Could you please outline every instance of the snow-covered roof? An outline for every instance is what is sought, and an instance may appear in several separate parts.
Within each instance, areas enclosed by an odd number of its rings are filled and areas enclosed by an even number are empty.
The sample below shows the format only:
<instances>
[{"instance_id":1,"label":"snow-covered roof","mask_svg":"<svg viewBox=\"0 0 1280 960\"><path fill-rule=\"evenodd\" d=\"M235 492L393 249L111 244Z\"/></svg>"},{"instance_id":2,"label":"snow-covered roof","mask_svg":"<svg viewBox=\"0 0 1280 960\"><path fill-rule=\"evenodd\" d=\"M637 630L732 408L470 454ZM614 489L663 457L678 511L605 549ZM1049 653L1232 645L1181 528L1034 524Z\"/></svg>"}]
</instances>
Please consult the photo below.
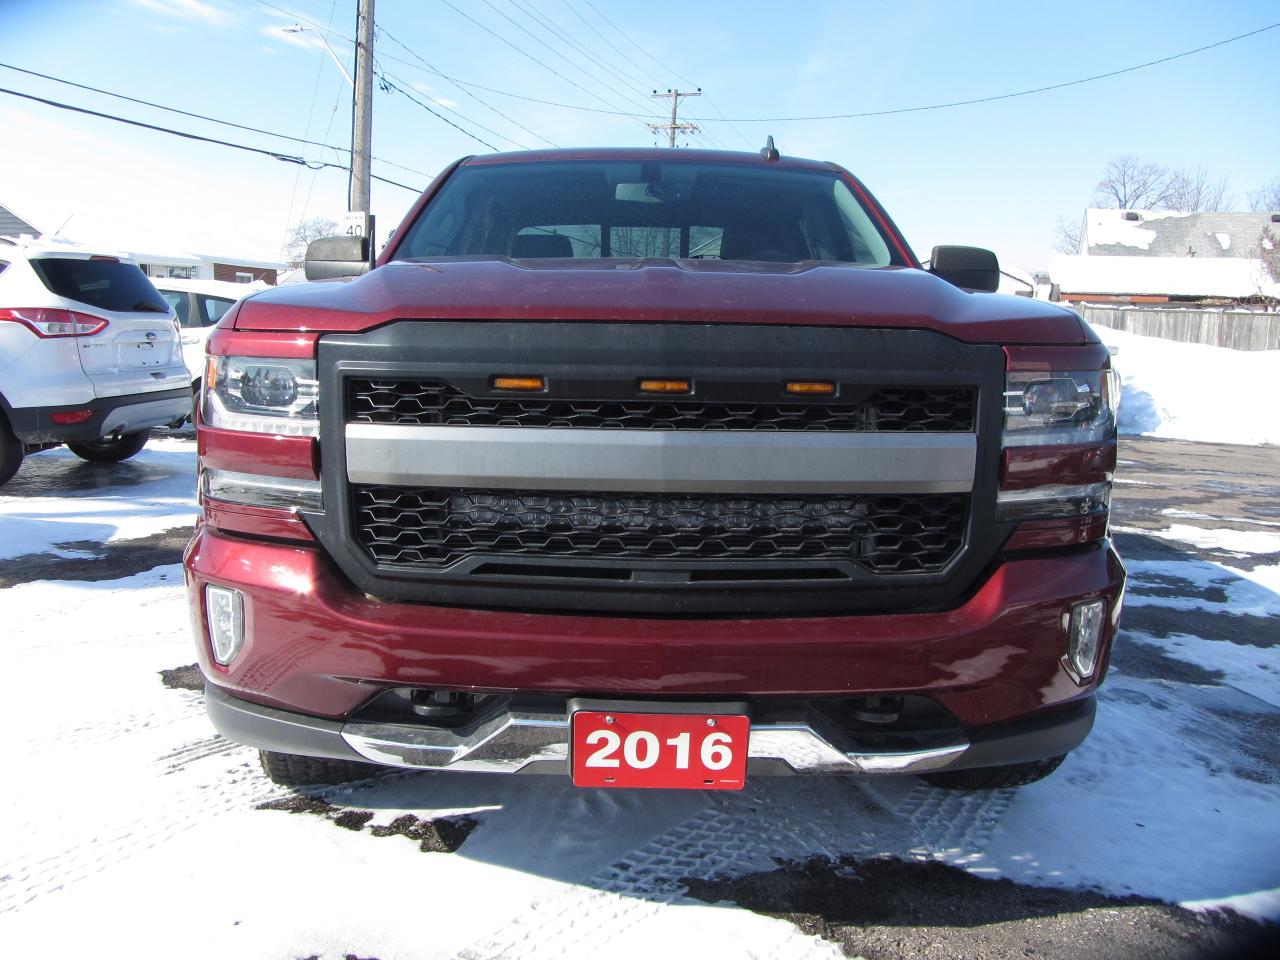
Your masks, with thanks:
<instances>
[{"instance_id":1,"label":"snow-covered roof","mask_svg":"<svg viewBox=\"0 0 1280 960\"><path fill-rule=\"evenodd\" d=\"M1081 253L1090 256L1125 257L1170 257L1249 258L1251 249L1256 249L1263 227L1272 226L1271 213L1202 212L1196 213L1178 213L1167 211L1133 211L1091 208L1085 211Z\"/></svg>"},{"instance_id":2,"label":"snow-covered roof","mask_svg":"<svg viewBox=\"0 0 1280 960\"><path fill-rule=\"evenodd\" d=\"M280 261L272 261L260 260L231 255L199 254L204 261L212 263L219 263L229 265L248 267L258 269L279 271L287 268L287 264Z\"/></svg>"},{"instance_id":3,"label":"snow-covered roof","mask_svg":"<svg viewBox=\"0 0 1280 960\"><path fill-rule=\"evenodd\" d=\"M1280 286L1268 277L1259 259L1217 257L1078 256L1058 255L1051 261L1050 272L1053 282L1058 284L1064 297L1074 294L1151 295L1243 298L1260 294L1280 298Z\"/></svg>"},{"instance_id":4,"label":"snow-covered roof","mask_svg":"<svg viewBox=\"0 0 1280 960\"><path fill-rule=\"evenodd\" d=\"M153 285L160 290L191 292L237 300L251 293L270 288L270 285L263 281L244 283L205 279L152 278Z\"/></svg>"},{"instance_id":5,"label":"snow-covered roof","mask_svg":"<svg viewBox=\"0 0 1280 960\"><path fill-rule=\"evenodd\" d=\"M125 251L106 247L83 244L57 237L35 237L26 235L17 237L0 237L0 241L22 250L25 257L32 258L43 256L68 256L72 257L109 256L128 262L135 262L131 254Z\"/></svg>"},{"instance_id":6,"label":"snow-covered roof","mask_svg":"<svg viewBox=\"0 0 1280 960\"><path fill-rule=\"evenodd\" d=\"M176 251L161 252L142 250L131 248L131 257L143 263L198 267L205 263L207 259L197 255Z\"/></svg>"}]
</instances>

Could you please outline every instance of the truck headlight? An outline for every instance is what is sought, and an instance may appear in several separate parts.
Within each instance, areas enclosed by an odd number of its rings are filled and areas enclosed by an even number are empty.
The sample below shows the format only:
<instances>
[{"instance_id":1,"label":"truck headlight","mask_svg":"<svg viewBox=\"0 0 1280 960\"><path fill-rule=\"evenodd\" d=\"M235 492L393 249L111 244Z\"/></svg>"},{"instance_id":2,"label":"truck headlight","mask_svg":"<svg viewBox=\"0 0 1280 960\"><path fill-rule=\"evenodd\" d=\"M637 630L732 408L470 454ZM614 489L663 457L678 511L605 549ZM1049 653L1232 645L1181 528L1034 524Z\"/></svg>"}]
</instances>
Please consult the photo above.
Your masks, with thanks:
<instances>
[{"instance_id":1,"label":"truck headlight","mask_svg":"<svg viewBox=\"0 0 1280 960\"><path fill-rule=\"evenodd\" d=\"M1105 440L1114 434L1118 386L1110 369L1080 372L1036 372L1010 371L1007 375L1004 406L1005 418L1003 441L1004 447L1091 443Z\"/></svg>"},{"instance_id":2,"label":"truck headlight","mask_svg":"<svg viewBox=\"0 0 1280 960\"><path fill-rule=\"evenodd\" d=\"M238 431L295 436L318 437L317 403L319 393L315 360L218 356L208 358L205 373L203 416L205 423L212 427Z\"/></svg>"}]
</instances>

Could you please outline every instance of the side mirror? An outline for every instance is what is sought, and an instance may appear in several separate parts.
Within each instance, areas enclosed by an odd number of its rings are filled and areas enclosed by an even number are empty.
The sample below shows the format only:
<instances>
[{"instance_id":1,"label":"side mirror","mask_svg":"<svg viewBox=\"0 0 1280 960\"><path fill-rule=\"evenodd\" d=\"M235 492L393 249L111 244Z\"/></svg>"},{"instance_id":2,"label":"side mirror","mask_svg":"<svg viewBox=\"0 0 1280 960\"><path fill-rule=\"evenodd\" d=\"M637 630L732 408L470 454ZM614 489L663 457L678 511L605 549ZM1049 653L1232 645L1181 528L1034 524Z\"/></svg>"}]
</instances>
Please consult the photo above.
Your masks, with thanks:
<instances>
[{"instance_id":1,"label":"side mirror","mask_svg":"<svg viewBox=\"0 0 1280 960\"><path fill-rule=\"evenodd\" d=\"M960 288L983 292L994 292L998 290L1000 274L997 256L991 251L976 247L948 245L933 247L929 272Z\"/></svg>"},{"instance_id":2,"label":"side mirror","mask_svg":"<svg viewBox=\"0 0 1280 960\"><path fill-rule=\"evenodd\" d=\"M370 244L367 237L336 236L316 240L308 245L304 260L304 274L307 280L325 280L359 276L370 271Z\"/></svg>"}]
</instances>

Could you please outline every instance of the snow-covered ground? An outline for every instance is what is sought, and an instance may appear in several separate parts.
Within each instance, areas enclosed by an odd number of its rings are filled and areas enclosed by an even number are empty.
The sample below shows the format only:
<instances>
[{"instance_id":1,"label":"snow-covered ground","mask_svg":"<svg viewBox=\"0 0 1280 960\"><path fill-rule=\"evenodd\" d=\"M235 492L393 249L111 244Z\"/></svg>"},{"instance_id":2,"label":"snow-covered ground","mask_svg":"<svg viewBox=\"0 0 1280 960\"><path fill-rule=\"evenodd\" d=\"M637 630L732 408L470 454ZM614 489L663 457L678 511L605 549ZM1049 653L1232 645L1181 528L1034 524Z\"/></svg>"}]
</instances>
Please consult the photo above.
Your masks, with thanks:
<instances>
[{"instance_id":1,"label":"snow-covered ground","mask_svg":"<svg viewBox=\"0 0 1280 960\"><path fill-rule=\"evenodd\" d=\"M22 467L21 478L53 470L59 460L82 465L83 479L70 491L64 485L50 486L45 496L7 497L0 489L0 560L46 552L61 556L83 556L83 545L141 538L161 531L194 524L197 509L193 499L194 467L191 441L174 437L161 437L150 440L143 455L121 464L99 465L84 463L63 446L34 456Z\"/></svg>"},{"instance_id":2,"label":"snow-covered ground","mask_svg":"<svg viewBox=\"0 0 1280 960\"><path fill-rule=\"evenodd\" d=\"M1108 346L1120 348L1113 362L1121 374L1123 385L1118 425L1122 434L1234 444L1280 444L1280 419L1277 415L1276 383L1280 382L1280 351L1244 351L1151 338L1096 325L1093 329Z\"/></svg>"},{"instance_id":3,"label":"snow-covered ground","mask_svg":"<svg viewBox=\"0 0 1280 960\"><path fill-rule=\"evenodd\" d=\"M0 953L17 956L484 958L586 956L836 957L839 949L779 919L689 899L680 878L751 873L812 854L936 858L976 873L1051 886L1138 894L1199 907L1229 904L1245 914L1280 919L1280 784L1274 739L1280 723L1280 661L1275 643L1243 642L1197 626L1203 617L1280 632L1277 514L1221 522L1184 507L1155 513L1161 526L1120 528L1170 548L1167 556L1131 561L1130 607L1185 617L1185 629L1126 628L1092 736L1049 780L1018 790L963 795L935 790L912 778L758 778L739 794L579 790L557 777L392 773L376 783L318 792L331 805L302 813L259 806L287 795L259 773L255 752L223 741L209 727L198 692L163 685L159 673L194 660L180 567L176 563L97 583L34 580L0 590L5 664L0 676ZM0 559L36 553L79 557L98 543L135 538L191 522L194 443L170 438L152 444L112 483L91 483L98 469L42 453L22 468L85 481L69 496L31 486L0 489ZM1127 386L1151 393L1153 409L1184 410L1165 344L1100 330L1120 345ZM463 815L477 824L456 853L423 852L407 826ZM1159 665L1180 665L1191 673L1180 679Z\"/></svg>"}]
</instances>

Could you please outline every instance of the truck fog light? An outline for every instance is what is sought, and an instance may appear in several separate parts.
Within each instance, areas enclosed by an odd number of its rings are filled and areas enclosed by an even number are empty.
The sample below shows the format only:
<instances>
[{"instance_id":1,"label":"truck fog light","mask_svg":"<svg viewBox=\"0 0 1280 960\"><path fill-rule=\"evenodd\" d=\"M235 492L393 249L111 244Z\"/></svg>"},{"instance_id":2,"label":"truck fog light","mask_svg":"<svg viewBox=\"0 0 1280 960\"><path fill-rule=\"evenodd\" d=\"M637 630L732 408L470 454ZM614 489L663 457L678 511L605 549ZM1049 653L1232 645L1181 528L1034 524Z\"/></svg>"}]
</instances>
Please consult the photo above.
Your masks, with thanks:
<instances>
[{"instance_id":1,"label":"truck fog light","mask_svg":"<svg viewBox=\"0 0 1280 960\"><path fill-rule=\"evenodd\" d=\"M1091 677L1096 667L1106 612L1106 599L1094 599L1077 604L1071 609L1068 626L1068 647L1067 654L1070 664L1081 681Z\"/></svg>"},{"instance_id":2,"label":"truck fog light","mask_svg":"<svg viewBox=\"0 0 1280 960\"><path fill-rule=\"evenodd\" d=\"M209 633L216 662L225 666L231 662L241 649L244 637L243 596L238 590L212 585L206 585L206 611Z\"/></svg>"}]
</instances>

